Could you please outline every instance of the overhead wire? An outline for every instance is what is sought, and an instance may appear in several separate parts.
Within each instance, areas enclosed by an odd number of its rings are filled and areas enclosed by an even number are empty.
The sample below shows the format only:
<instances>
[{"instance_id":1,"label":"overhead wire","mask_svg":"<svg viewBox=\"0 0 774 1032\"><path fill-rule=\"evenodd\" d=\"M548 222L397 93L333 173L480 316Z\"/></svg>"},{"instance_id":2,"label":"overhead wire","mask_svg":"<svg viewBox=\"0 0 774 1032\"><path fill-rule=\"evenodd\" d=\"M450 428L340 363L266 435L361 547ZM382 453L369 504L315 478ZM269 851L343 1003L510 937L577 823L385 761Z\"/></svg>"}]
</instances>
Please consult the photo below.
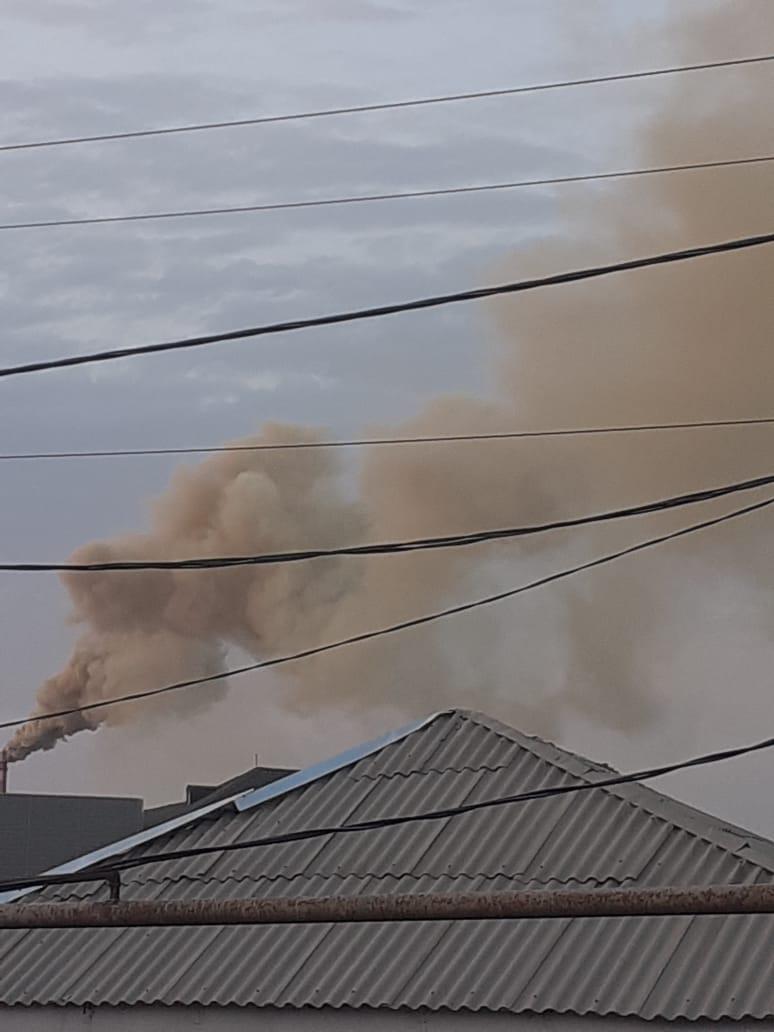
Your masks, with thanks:
<instances>
[{"instance_id":1,"label":"overhead wire","mask_svg":"<svg viewBox=\"0 0 774 1032\"><path fill-rule=\"evenodd\" d=\"M155 212L87 217L74 217L0 223L0 231L7 231L132 223L199 217L272 212L289 210L310 209L380 202L509 191L524 188L606 181L680 172L766 164L774 161L774 155L757 156L596 173L536 178L505 182L343 196L313 199Z\"/></svg>"},{"instance_id":2,"label":"overhead wire","mask_svg":"<svg viewBox=\"0 0 774 1032\"><path fill-rule=\"evenodd\" d=\"M741 492L757 489L774 484L774 474L764 476L664 498L634 506L624 507L583 516L559 519L542 523L448 535L409 539L387 542L247 555L203 557L167 560L121 560L55 563L33 562L0 563L0 572L123 572L157 570L194 571L233 568L249 566L285 564L322 558L404 554L428 550L463 547L536 535L559 530L575 528L657 513L715 500Z\"/></svg>"},{"instance_id":3,"label":"overhead wire","mask_svg":"<svg viewBox=\"0 0 774 1032\"><path fill-rule=\"evenodd\" d=\"M102 880L125 871L152 864L216 854L224 854L271 846L291 844L335 835L383 830L411 823L451 819L471 813L503 806L521 804L642 782L683 770L712 764L774 748L774 736L752 744L702 754L688 759L595 780L579 782L489 798L443 808L333 825L314 827L254 838L125 857L70 873L45 875L0 883L0 892L21 891L53 885Z\"/></svg>"},{"instance_id":4,"label":"overhead wire","mask_svg":"<svg viewBox=\"0 0 774 1032\"><path fill-rule=\"evenodd\" d=\"M0 461L17 461L139 457L250 452L306 450L452 443L619 434L692 429L745 427L774 424L774 417L724 419L557 429L510 431L486 433L464 433L390 437L276 442L240 443L221 445L177 447L160 447L67 451L55 451L0 453Z\"/></svg>"},{"instance_id":5,"label":"overhead wire","mask_svg":"<svg viewBox=\"0 0 774 1032\"><path fill-rule=\"evenodd\" d=\"M336 834L380 830L422 821L447 819L491 808L576 794L602 788L609 788L661 777L677 771L707 765L774 748L774 736L755 743L708 753L688 759L587 782L531 790L428 811L290 832L232 843L226 843L158 853L132 858L109 865L113 869L122 870L160 861L182 859L217 852L232 852L247 848L283 844Z\"/></svg>"},{"instance_id":6,"label":"overhead wire","mask_svg":"<svg viewBox=\"0 0 774 1032\"><path fill-rule=\"evenodd\" d=\"M231 675L291 661L378 636L415 626L507 598L638 551L668 541L774 504L774 497L723 515L635 545L505 592L413 620L353 637L340 642L331 643L293 655L262 662L194 681L183 682L147 692L136 693L95 704L0 724L3 729L22 725L28 722L61 717L147 696L204 683ZM124 862L127 867L155 860L178 858L183 856L241 848L248 848L277 841L295 841L299 837L309 837L345 831L361 831L376 827L387 827L413 820L441 819L484 807L522 801L594 788L604 787L657 776L685 767L712 762L740 755L774 745L774 738L754 745L718 753L647 771L618 776L598 782L549 789L486 801L455 808L421 814L409 815L326 829L317 829L249 842L208 847L199 847L192 850L135 859ZM11 150L141 136L159 135L164 133L193 131L212 128L222 128L228 125L245 125L268 121L280 121L297 118L306 118L363 111L467 99L482 96L492 96L600 82L606 82L706 68L773 60L774 54L765 57L712 63L646 72L604 77L482 93L433 98L382 105L367 105L356 108L336 109L228 123L218 123L116 134L0 146L0 150ZM331 322L349 321L354 317L369 317L460 300L466 300L561 282L569 282L598 275L693 257L772 242L774 235L729 242L724 244L624 263L592 270L585 270L556 277L548 277L543 280L492 288L412 302L405 306L390 306L365 312L345 313L335 316L324 317L325 323L307 320L286 324L280 324L275 328L256 328L251 331L236 331L240 336L257 335L262 332L278 332L282 329L299 328L304 325L319 325ZM352 198L336 198L307 202L292 202L268 207L303 207L377 200L395 199L406 196L430 196L439 194L469 192L494 189L506 189L529 185L546 185L550 183L584 181L589 179L614 178L629 175L642 175L693 168L770 161L772 156L738 160L697 164L667 168L621 172L579 177L563 177L550 180L466 187ZM169 349L180 346L195 346L224 339L236 339L230 334L211 338L197 338L184 342L175 342L138 349L126 349L117 353L101 353L91 356L75 356L50 363L31 364L27 367L14 367L0 371L3 376L46 368L53 368L133 354ZM225 213L225 210L209 212L162 213L134 216L123 216L84 220L69 220L43 224L67 225L112 221L133 221L139 219L175 217L182 215ZM675 424L676 427L692 425L737 425L741 423L766 422L770 420L748 420L744 421L708 421L698 424ZM427 539L422 543L397 543L417 547L445 547L448 541L440 544L440 539ZM74 452L66 456L60 452L59 455L17 456L3 456L3 458L44 457L73 457ZM547 432L552 435L581 432L609 432L602 428L585 431L559 431ZM623 428L631 431L638 430L670 428L663 425ZM21 228L33 228L31 224L0 225L0 229ZM529 532L522 528L518 531L513 530L496 532L499 536L510 536L515 533ZM339 446L345 446L349 443L409 443L404 440L390 442L341 442ZM267 206L253 206L246 208L227 210L267 210ZM537 436L528 432L515 435L490 435L495 436ZM252 557L267 562L274 557ZM389 546L361 546L365 548L384 548ZM770 483L772 478L762 478L761 482ZM457 439L472 439L471 436L458 436ZM314 442L313 446L327 446L321 442ZM614 518L611 514L596 518ZM34 885L42 884L40 880L35 880ZM139 453L127 451L119 454ZM110 868L119 868L118 863ZM190 449L198 451L211 449ZM573 521L567 525L575 525ZM8 888L7 884L0 887ZM140 452L146 454L148 450Z\"/></svg>"},{"instance_id":7,"label":"overhead wire","mask_svg":"<svg viewBox=\"0 0 774 1032\"><path fill-rule=\"evenodd\" d=\"M130 858L101 867L101 871L117 871L153 862L296 841L339 833L381 829L413 821L444 819L492 806L499 806L600 788L605 788L661 776L688 767L707 764L774 747L774 738L739 748L713 753L655 768L638 771L597 781L505 796L438 810L307 830L237 842ZM353 320L452 302L479 298L774 242L774 234L514 284L308 320L93 355L72 356L52 361L0 369L0 377L280 331ZM1 723L0 729L12 728L33 721L47 720L163 693L270 666L273 666L413 627L502 600L642 550L702 530L774 504L774 497L637 544L496 595L493 595L418 618L283 657L273 659L187 682L180 683L67 710ZM774 59L774 55L516 88L268 117L0 146L4 151L150 136L446 102L646 77L694 70L765 62ZM650 174L723 165L747 164L772 160L774 156L505 184L453 188L249 207L98 218L85 220L59 220L45 223L0 225L0 229L31 228L44 225L74 225L180 217L185 215L224 214L232 211L257 211L494 190L516 187ZM593 428L588 430L549 431L497 435L456 435L436 438L392 439L383 441L335 442L286 445L285 447L352 447L355 444L418 443L421 441L491 439L495 437L557 436L576 433L614 433L616 428ZM358 550L412 550L419 547L448 547L453 541L456 545L538 531L534 528L513 528L451 538L391 543L389 545L361 546ZM236 450L239 446L215 449L143 449L120 452L48 453L39 455L6 455L0 458L81 457L107 454L164 454L184 451ZM772 422L768 419L705 422L617 428L618 432ZM773 477L700 494L707 497L686 496L681 500L664 500L659 507L689 504L684 499L690 497L693 502L772 482ZM320 551L309 555L285 553L280 558L274 556L249 557L249 561L286 561L326 554L349 554L351 550ZM652 505L584 518L583 523L654 511ZM0 883L0 891L60 882L61 875L23 883ZM578 520L543 526L539 530L578 525ZM66 880L81 880L99 872L79 872Z\"/></svg>"},{"instance_id":8,"label":"overhead wire","mask_svg":"<svg viewBox=\"0 0 774 1032\"><path fill-rule=\"evenodd\" d=\"M764 64L774 60L774 53L762 55L685 64L639 71L592 76L505 88L454 93L395 101L350 105L282 114L126 131L93 134L0 144L0 152L6 152L132 139L288 122L419 107L525 94L592 85L644 79L689 72Z\"/></svg>"},{"instance_id":9,"label":"overhead wire","mask_svg":"<svg viewBox=\"0 0 774 1032\"><path fill-rule=\"evenodd\" d=\"M160 687L126 694L112 698L12 720L0 723L0 730L7 730L29 724L81 714L132 701L136 701L222 680L263 669L275 668L315 656L439 621L511 598L615 561L619 559L730 521L768 507L774 503L773 496L763 500L670 532L646 539L635 544L539 578L513 588L417 617L280 656L221 671L207 676L177 682Z\"/></svg>"},{"instance_id":10,"label":"overhead wire","mask_svg":"<svg viewBox=\"0 0 774 1032\"><path fill-rule=\"evenodd\" d=\"M424 310L451 304L525 292L545 287L574 283L622 272L657 266L767 245L774 242L774 233L751 236L634 259L497 285L426 297L409 301L339 312L332 314L260 325L242 329L169 341L33 361L0 368L0 378L152 354L156 354L200 347L206 345L317 327L337 325L387 316L404 312Z\"/></svg>"}]
</instances>

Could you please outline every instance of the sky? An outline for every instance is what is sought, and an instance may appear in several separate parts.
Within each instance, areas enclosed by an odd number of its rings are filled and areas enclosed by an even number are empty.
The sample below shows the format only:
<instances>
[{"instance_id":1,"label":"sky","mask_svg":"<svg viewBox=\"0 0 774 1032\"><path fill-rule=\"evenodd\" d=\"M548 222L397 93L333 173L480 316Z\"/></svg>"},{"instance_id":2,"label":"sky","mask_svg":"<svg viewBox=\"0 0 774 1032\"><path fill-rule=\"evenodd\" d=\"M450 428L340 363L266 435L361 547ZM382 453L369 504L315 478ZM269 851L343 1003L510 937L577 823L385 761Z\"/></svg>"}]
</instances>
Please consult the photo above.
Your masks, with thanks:
<instances>
[{"instance_id":1,"label":"sky","mask_svg":"<svg viewBox=\"0 0 774 1032\"><path fill-rule=\"evenodd\" d=\"M735 0L732 8L749 33L738 39L686 39L685 23L731 3L544 0L175 0L122 4L115 0L6 0L0 11L1 143L205 121L509 86L735 56L774 48L774 26L762 0ZM462 289L499 279L548 240L572 239L579 229L573 208L622 204L623 186L545 189L170 222L6 232L0 252L1 363L158 340ZM416 109L48 150L0 153L2 222L267 202L600 171L643 163L642 135L673 96L665 79ZM491 352L504 328L491 308L471 306L4 381L0 417L2 451L209 445L256 432L266 420L303 424L336 438L409 420L441 393L488 399L499 385ZM224 700L197 714L80 736L11 770L16 790L140 794L153 803L180 797L187 782L217 782L255 762L302 766L402 721L400 708L285 704L281 682L257 676L234 682ZM771 734L769 693L759 682L774 657L762 610L771 611L766 585L730 583L717 574L713 593L672 586L651 608L702 607L678 647L650 623L627 631L646 645L660 713L648 727L619 729L582 711L562 719L560 743L627 770ZM60 560L86 542L141 528L179 462L170 456L134 459L2 464L0 548L4 560ZM0 582L2 673L0 720L26 716L38 684L61 666L75 636L66 592L54 575L5 575ZM774 836L774 805L767 790L772 760L763 756L665 780L659 787L729 820ZM490 711L524 678L541 690L554 674L559 628L549 602L525 605L512 633L517 605L491 623L500 636L520 635L519 666L508 655ZM633 502L612 479L598 496L583 494L588 508ZM547 569L558 557L525 557L507 575ZM697 242L674 233L665 215L664 250ZM445 646L458 671L467 669L451 637ZM565 476L575 453L563 452L555 476ZM609 258L624 257L611 230ZM634 566L626 590L639 591ZM459 686L447 702L465 703Z\"/></svg>"}]
</instances>

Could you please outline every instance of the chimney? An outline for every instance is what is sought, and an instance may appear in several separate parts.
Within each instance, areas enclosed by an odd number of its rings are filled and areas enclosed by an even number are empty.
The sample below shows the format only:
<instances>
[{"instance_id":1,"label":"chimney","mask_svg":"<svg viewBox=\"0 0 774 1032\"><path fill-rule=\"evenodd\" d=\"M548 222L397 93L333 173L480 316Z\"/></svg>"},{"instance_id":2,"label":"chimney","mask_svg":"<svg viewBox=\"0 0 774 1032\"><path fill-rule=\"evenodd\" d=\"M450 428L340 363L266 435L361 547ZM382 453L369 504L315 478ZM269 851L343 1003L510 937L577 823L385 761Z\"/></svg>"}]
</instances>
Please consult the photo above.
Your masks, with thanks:
<instances>
[{"instance_id":1,"label":"chimney","mask_svg":"<svg viewBox=\"0 0 774 1032\"><path fill-rule=\"evenodd\" d=\"M7 777L8 763L5 749L0 750L0 795L5 795L7 791Z\"/></svg>"}]
</instances>

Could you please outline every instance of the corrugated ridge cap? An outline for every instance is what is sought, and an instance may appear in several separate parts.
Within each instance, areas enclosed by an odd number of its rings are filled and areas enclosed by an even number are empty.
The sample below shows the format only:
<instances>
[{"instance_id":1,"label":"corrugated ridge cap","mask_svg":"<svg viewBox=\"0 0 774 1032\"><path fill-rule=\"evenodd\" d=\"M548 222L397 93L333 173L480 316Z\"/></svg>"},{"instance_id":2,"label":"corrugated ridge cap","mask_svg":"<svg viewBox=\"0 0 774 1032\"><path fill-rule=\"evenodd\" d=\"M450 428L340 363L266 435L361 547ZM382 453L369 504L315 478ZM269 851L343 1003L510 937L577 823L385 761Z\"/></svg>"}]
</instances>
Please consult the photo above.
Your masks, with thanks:
<instances>
[{"instance_id":1,"label":"corrugated ridge cap","mask_svg":"<svg viewBox=\"0 0 774 1032\"><path fill-rule=\"evenodd\" d=\"M604 788L605 791L630 804L640 808L672 825L712 844L774 875L774 841L662 793L642 783L632 783ZM521 746L543 760L586 782L593 783L595 779L587 776L591 773L598 773L606 777L620 773L616 768L590 759L560 747L537 736L528 735L478 711L468 710L453 710L448 713L471 721Z\"/></svg>"}]
</instances>

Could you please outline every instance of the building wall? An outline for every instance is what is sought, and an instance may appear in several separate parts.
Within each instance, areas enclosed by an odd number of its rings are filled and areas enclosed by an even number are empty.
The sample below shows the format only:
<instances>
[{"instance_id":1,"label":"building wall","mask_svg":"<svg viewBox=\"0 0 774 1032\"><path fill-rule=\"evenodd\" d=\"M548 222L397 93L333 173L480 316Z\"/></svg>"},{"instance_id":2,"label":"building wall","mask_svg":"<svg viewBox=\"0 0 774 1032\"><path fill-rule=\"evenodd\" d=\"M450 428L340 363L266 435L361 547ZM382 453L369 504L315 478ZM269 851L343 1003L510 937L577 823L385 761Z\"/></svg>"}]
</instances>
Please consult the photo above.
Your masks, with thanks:
<instances>
[{"instance_id":1,"label":"building wall","mask_svg":"<svg viewBox=\"0 0 774 1032\"><path fill-rule=\"evenodd\" d=\"M125 798L28 794L0 795L0 881L33 876L42 871L109 843L135 833L142 828L142 799Z\"/></svg>"},{"instance_id":2,"label":"building wall","mask_svg":"<svg viewBox=\"0 0 774 1032\"><path fill-rule=\"evenodd\" d=\"M488 1012L468 1013L388 1011L384 1010L284 1009L228 1007L135 1007L122 1008L28 1007L0 1008L0 1029L4 1032L194 1032L360 1032L465 1032L641 1032L774 1032L774 1021L706 1022L642 1021L638 1019L610 1017L602 1018L559 1015L514 1015Z\"/></svg>"}]
</instances>

